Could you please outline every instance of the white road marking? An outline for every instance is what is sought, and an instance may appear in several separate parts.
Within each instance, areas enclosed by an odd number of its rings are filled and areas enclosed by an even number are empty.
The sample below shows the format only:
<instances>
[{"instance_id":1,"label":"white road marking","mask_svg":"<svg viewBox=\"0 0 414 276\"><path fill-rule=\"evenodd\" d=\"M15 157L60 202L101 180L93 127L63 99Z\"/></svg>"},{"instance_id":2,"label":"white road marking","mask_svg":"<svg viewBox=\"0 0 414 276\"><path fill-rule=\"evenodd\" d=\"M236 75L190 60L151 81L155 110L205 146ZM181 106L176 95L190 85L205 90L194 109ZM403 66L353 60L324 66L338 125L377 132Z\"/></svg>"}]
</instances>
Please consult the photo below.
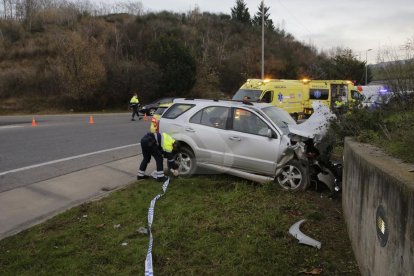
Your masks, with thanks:
<instances>
[{"instance_id":1,"label":"white road marking","mask_svg":"<svg viewBox=\"0 0 414 276\"><path fill-rule=\"evenodd\" d=\"M9 126L0 126L0 130L3 129L18 128L25 127L21 125L11 125Z\"/></svg>"},{"instance_id":2,"label":"white road marking","mask_svg":"<svg viewBox=\"0 0 414 276\"><path fill-rule=\"evenodd\" d=\"M73 160L74 159L81 158L93 155L102 153L121 149L140 145L140 143L136 143L138 144L133 144L107 149L89 153L79 155L55 160L42 163L24 167L16 169L3 172L0 173L0 176L6 175L6 174L18 172L35 168L47 165L49 165L65 161Z\"/></svg>"}]
</instances>

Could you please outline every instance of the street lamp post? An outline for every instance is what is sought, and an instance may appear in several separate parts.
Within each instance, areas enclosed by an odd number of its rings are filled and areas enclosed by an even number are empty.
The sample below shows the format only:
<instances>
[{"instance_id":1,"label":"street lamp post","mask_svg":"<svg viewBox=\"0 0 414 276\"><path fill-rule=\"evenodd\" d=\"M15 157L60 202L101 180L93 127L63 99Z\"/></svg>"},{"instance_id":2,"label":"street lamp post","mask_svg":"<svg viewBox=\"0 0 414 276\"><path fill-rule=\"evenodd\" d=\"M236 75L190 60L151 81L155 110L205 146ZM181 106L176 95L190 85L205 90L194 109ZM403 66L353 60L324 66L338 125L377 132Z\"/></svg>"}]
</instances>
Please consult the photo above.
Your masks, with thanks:
<instances>
[{"instance_id":1,"label":"street lamp post","mask_svg":"<svg viewBox=\"0 0 414 276\"><path fill-rule=\"evenodd\" d=\"M367 85L367 79L368 79L367 75L368 69L367 71L368 66L367 61L367 55L368 51L370 51L373 49L367 49L366 52L366 58L365 73L365 85Z\"/></svg>"},{"instance_id":2,"label":"street lamp post","mask_svg":"<svg viewBox=\"0 0 414 276\"><path fill-rule=\"evenodd\" d=\"M262 0L262 50L261 57L262 61L261 68L261 75L262 81L264 78L264 0Z\"/></svg>"}]
</instances>

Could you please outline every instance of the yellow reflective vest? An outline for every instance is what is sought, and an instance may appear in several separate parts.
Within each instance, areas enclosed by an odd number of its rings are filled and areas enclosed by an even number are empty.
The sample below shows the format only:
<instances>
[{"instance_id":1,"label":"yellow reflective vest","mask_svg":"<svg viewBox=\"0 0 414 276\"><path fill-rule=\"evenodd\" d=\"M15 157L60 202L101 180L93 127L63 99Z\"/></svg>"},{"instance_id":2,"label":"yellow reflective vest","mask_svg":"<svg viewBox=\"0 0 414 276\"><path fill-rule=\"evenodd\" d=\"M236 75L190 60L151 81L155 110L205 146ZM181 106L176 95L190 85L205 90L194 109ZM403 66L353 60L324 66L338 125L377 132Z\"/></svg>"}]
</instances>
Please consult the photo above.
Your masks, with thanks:
<instances>
[{"instance_id":1,"label":"yellow reflective vest","mask_svg":"<svg viewBox=\"0 0 414 276\"><path fill-rule=\"evenodd\" d=\"M167 152L172 152L173 150L173 144L175 141L175 139L170 136L170 135L166 133L162 133L162 142L161 146L164 151Z\"/></svg>"},{"instance_id":2,"label":"yellow reflective vest","mask_svg":"<svg viewBox=\"0 0 414 276\"><path fill-rule=\"evenodd\" d=\"M138 104L139 102L139 101L137 97L138 96L133 96L130 101L130 104Z\"/></svg>"}]
</instances>

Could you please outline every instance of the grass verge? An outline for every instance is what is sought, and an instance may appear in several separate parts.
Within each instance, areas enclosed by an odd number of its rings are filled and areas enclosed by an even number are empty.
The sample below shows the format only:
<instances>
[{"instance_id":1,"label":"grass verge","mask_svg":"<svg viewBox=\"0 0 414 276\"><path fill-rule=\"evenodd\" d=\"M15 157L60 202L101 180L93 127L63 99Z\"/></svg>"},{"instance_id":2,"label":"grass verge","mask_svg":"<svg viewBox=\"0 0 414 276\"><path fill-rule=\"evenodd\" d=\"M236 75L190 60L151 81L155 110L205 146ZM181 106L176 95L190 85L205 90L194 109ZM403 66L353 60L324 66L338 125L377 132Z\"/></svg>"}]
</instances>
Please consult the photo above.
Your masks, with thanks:
<instances>
[{"instance_id":1,"label":"grass verge","mask_svg":"<svg viewBox=\"0 0 414 276\"><path fill-rule=\"evenodd\" d=\"M201 176L192 178L180 178L172 180L165 196L156 202L153 228L154 242L153 257L155 275L294 275L314 272L326 275L359 275L343 220L340 201L327 198L325 194L312 191L300 193L291 193L279 190L273 184L257 185L227 176ZM149 203L153 197L162 192L161 184L144 180L101 200L87 203L61 214L46 222L0 242L0 265L3 275L46 275L77 274L90 275L113 274L143 274L149 237L136 231L139 227L146 226ZM288 232L289 226L303 218L309 220L301 226L302 232L322 242L321 250L299 244Z\"/></svg>"}]
</instances>

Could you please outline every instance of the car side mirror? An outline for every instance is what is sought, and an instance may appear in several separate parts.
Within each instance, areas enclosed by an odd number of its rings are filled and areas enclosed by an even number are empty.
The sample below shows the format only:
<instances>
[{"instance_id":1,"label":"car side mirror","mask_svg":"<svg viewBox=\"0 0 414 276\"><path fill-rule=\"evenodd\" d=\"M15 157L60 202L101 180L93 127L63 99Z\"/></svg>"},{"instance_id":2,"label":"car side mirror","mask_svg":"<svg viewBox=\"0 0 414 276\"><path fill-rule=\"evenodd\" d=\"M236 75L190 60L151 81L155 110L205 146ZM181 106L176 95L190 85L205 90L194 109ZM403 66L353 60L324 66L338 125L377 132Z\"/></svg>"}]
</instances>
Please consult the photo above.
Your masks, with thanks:
<instances>
[{"instance_id":1,"label":"car side mirror","mask_svg":"<svg viewBox=\"0 0 414 276\"><path fill-rule=\"evenodd\" d=\"M273 134L272 130L268 128L267 133L267 135L265 135L269 138L273 138Z\"/></svg>"}]
</instances>

